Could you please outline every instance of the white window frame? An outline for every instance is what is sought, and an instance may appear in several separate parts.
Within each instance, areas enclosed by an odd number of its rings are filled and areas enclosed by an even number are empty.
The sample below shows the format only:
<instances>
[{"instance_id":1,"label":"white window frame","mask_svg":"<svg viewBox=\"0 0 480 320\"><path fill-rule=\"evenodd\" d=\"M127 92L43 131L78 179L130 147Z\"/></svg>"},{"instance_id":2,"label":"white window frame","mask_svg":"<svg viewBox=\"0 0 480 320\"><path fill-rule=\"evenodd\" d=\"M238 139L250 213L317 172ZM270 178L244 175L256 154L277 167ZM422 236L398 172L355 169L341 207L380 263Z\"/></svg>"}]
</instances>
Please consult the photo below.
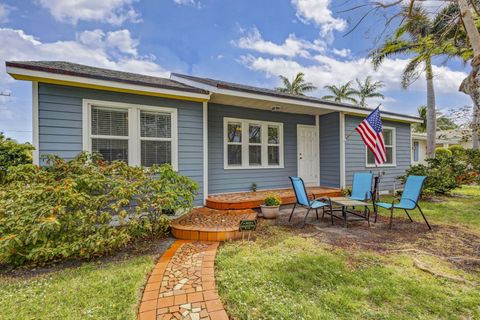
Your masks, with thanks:
<instances>
[{"instance_id":1,"label":"white window frame","mask_svg":"<svg viewBox=\"0 0 480 320\"><path fill-rule=\"evenodd\" d=\"M392 130L392 145L388 147L392 147L392 163L389 164L385 163L378 166L379 167L396 167L396 128L394 127L383 126L383 130ZM369 164L368 161L368 149L365 145L365 166L369 168L374 167L378 167L374 164Z\"/></svg>"},{"instance_id":2,"label":"white window frame","mask_svg":"<svg viewBox=\"0 0 480 320\"><path fill-rule=\"evenodd\" d=\"M279 122L261 121L250 119L244 119L224 117L223 139L224 143L224 169L232 170L239 169L275 169L284 168L284 136L283 123ZM277 146L279 147L279 165L268 165L268 146L274 146L274 144L268 144L268 126L276 126L279 128L278 133L280 142ZM236 144L242 146L242 165L238 166L228 164L228 144ZM242 132L241 142L228 142L228 123L235 122L241 124ZM250 166L249 161L249 145L261 145L262 165L254 165ZM249 124L256 125L261 125L261 144L249 142Z\"/></svg>"},{"instance_id":3,"label":"white window frame","mask_svg":"<svg viewBox=\"0 0 480 320\"><path fill-rule=\"evenodd\" d=\"M91 112L92 106L97 107L113 109L128 109L128 136L124 138L128 139L128 162L130 166L141 166L141 140L167 141L171 141L171 164L174 170L178 171L178 135L177 108L171 108L134 104L97 100L83 99L82 117L83 147L83 151L92 152L92 138L119 139L117 136L102 136L92 135L91 124ZM155 138L141 137L140 116L141 111L157 112L162 113L170 113L171 117L171 138Z\"/></svg>"}]
</instances>

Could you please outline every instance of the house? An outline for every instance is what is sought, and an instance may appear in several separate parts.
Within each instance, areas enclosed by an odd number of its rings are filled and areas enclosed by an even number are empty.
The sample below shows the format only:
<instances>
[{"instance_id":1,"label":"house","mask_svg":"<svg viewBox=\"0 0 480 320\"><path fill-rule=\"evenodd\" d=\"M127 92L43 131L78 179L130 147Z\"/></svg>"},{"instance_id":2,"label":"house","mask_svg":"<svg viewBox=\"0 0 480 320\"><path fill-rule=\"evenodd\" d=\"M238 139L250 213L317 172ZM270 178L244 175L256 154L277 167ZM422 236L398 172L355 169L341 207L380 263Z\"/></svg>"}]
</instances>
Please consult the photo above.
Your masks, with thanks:
<instances>
[{"instance_id":1,"label":"house","mask_svg":"<svg viewBox=\"0 0 480 320\"><path fill-rule=\"evenodd\" d=\"M175 169L196 181L200 187L197 203L201 204L210 195L250 190L253 183L260 189L290 188L288 176L300 175L308 185L339 188L351 185L353 173L359 171L384 172L380 186L381 190L392 190L396 180L411 164L411 124L422 122L418 117L382 111L388 162L379 168L375 167L373 155L368 152L354 128L372 111L366 108L309 97L281 93L268 89L174 73L169 79L117 71L58 61L6 61L7 71L14 79L32 81L34 163L43 164L42 156L53 153L69 160L83 150L100 152L106 160L124 160L130 164L147 166L157 163L171 163Z\"/></svg>"},{"instance_id":2,"label":"house","mask_svg":"<svg viewBox=\"0 0 480 320\"><path fill-rule=\"evenodd\" d=\"M438 131L436 134L436 147L438 148L442 147L447 148L451 146L460 146L467 149L472 147L472 134L470 129L455 129L451 130ZM425 133L412 132L412 164L426 164L426 157L427 134Z\"/></svg>"}]
</instances>

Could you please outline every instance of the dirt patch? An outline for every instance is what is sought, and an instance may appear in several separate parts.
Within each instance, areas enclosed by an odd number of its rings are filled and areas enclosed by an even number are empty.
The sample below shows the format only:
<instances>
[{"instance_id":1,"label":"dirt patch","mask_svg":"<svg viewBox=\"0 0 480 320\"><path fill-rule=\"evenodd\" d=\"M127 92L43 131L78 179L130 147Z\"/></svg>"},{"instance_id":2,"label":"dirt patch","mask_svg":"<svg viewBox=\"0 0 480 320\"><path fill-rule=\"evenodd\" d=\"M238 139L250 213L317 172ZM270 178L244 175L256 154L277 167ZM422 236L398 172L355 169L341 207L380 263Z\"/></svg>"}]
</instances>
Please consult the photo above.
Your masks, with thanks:
<instances>
[{"instance_id":1,"label":"dirt patch","mask_svg":"<svg viewBox=\"0 0 480 320\"><path fill-rule=\"evenodd\" d=\"M335 248L370 250L384 254L396 253L400 251L431 255L453 263L457 267L467 271L480 271L480 233L460 226L444 225L434 225L432 231L428 230L426 224L422 221L411 222L407 219L398 217L394 218L392 231L388 227L389 218L379 215L377 223L371 223L370 228L366 221L349 221L347 229L343 227L343 221L335 219L332 227L330 217L326 215L323 219L320 211L318 221L314 213L309 217L307 225L303 229L299 227L305 215L305 211L300 211L294 215L291 222L288 221L290 210L284 210L277 221L277 225L287 228L293 233L305 237L314 238Z\"/></svg>"},{"instance_id":2,"label":"dirt patch","mask_svg":"<svg viewBox=\"0 0 480 320\"><path fill-rule=\"evenodd\" d=\"M0 276L28 278L46 274L70 268L76 268L87 262L94 262L98 264L99 268L104 264L110 262L121 261L143 255L152 255L159 256L168 249L175 239L171 238L149 238L134 242L111 255L87 260L71 260L49 265L44 267L30 268L24 267L16 268L6 265L0 265Z\"/></svg>"}]
</instances>

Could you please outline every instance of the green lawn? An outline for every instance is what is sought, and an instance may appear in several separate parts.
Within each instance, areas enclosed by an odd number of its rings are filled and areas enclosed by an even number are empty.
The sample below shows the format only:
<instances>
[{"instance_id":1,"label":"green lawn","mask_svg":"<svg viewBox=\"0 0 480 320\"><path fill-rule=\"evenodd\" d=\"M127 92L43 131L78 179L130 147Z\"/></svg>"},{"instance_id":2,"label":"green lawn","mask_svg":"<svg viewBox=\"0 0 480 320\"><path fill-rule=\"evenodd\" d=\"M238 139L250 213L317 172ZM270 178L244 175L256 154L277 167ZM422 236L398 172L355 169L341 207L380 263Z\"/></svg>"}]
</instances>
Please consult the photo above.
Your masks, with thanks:
<instances>
[{"instance_id":1,"label":"green lawn","mask_svg":"<svg viewBox=\"0 0 480 320\"><path fill-rule=\"evenodd\" d=\"M146 280L146 276L153 266L155 261L155 255L143 255L133 258L127 258L123 260L105 263L86 263L79 267L69 268L37 276L24 278L0 276L0 319L65 319L128 319L132 320L136 318L137 305L141 294L140 290Z\"/></svg>"},{"instance_id":2,"label":"green lawn","mask_svg":"<svg viewBox=\"0 0 480 320\"><path fill-rule=\"evenodd\" d=\"M279 227L268 227L258 232L257 240L250 242L231 242L222 246L217 257L216 275L220 293L228 312L237 319L480 319L480 275L479 270L461 268L438 256L406 252L380 252L359 248L348 248L327 244L313 237L303 237L293 230ZM480 187L465 187L455 192L471 197L444 198L445 202L421 203L435 230L414 243L421 249L426 248L428 242L449 242L451 238L444 238L446 231L455 226L454 232L466 232L480 245ZM437 273L437 277L421 270L415 260ZM405 238L398 246L405 246L409 240ZM443 248L436 243L434 248ZM459 281L450 278L463 279Z\"/></svg>"}]
</instances>

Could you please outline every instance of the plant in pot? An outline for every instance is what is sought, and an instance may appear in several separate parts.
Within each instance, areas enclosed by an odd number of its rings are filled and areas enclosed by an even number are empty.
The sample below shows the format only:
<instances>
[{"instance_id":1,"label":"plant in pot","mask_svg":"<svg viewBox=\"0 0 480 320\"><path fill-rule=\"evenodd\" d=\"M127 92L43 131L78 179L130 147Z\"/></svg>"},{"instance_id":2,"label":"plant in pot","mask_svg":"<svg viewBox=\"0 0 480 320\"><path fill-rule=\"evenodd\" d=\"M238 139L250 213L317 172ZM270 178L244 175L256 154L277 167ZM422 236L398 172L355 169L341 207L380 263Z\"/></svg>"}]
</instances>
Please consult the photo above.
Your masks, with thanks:
<instances>
[{"instance_id":1,"label":"plant in pot","mask_svg":"<svg viewBox=\"0 0 480 320\"><path fill-rule=\"evenodd\" d=\"M269 219L273 219L277 217L279 213L279 208L281 204L281 200L278 195L273 194L269 194L264 200L264 204L261 207L261 211L263 215L264 218Z\"/></svg>"}]
</instances>

